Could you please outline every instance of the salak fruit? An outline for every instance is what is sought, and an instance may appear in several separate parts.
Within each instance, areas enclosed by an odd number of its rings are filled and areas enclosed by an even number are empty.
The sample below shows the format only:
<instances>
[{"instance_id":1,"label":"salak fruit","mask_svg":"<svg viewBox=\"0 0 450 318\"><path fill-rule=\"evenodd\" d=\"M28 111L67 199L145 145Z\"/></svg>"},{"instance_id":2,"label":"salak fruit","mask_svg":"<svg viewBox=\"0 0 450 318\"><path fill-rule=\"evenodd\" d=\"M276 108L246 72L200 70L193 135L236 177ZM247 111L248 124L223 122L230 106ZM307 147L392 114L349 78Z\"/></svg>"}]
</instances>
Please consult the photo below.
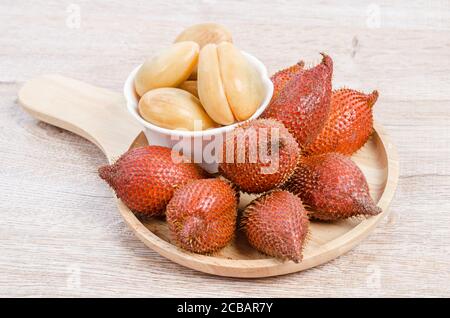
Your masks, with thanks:
<instances>
[{"instance_id":1,"label":"salak fruit","mask_svg":"<svg viewBox=\"0 0 450 318\"><path fill-rule=\"evenodd\" d=\"M291 79L297 74L304 70L304 63L303 61L299 61L299 62L285 69L281 70L277 72L273 75L271 77L271 81L273 82L274 88L274 92L272 98L273 100L278 94Z\"/></svg>"},{"instance_id":2,"label":"salak fruit","mask_svg":"<svg viewBox=\"0 0 450 318\"><path fill-rule=\"evenodd\" d=\"M375 89L371 94L366 94L350 89L340 89L332 92L331 103L331 110L330 115L322 131L313 143L303 152L307 155L314 155L331 152L337 152L346 155L351 155L362 147L368 140L373 130L373 121L372 108L378 97L378 93Z\"/></svg>"},{"instance_id":3,"label":"salak fruit","mask_svg":"<svg viewBox=\"0 0 450 318\"><path fill-rule=\"evenodd\" d=\"M216 178L212 179L196 180L189 183L177 190L167 206L166 213L167 221L171 232L175 239L181 247L189 251L202 254L214 252L226 246L232 240L236 227L237 210L238 198L237 193L229 182Z\"/></svg>"},{"instance_id":4,"label":"salak fruit","mask_svg":"<svg viewBox=\"0 0 450 318\"><path fill-rule=\"evenodd\" d=\"M321 63L310 69L304 70L296 70L294 65L293 76L285 75L288 79L285 83L282 75L274 75L276 80L275 86L279 91L275 92L270 104L262 115L263 118L273 118L281 121L294 136L302 149L309 145L318 135L322 129L329 115L331 92L331 83L333 67L332 59L323 53L323 58ZM287 75L291 72L286 71ZM300 64L297 68L301 68Z\"/></svg>"},{"instance_id":5,"label":"salak fruit","mask_svg":"<svg viewBox=\"0 0 450 318\"><path fill-rule=\"evenodd\" d=\"M362 172L359 168L350 158L338 153L328 153L315 156L302 157L296 170L292 177L283 185L283 189L287 189L300 197L305 205L311 209L310 214L313 218L324 220L337 220L359 215L375 215L381 213L381 209L376 205L370 196L368 184Z\"/></svg>"},{"instance_id":6,"label":"salak fruit","mask_svg":"<svg viewBox=\"0 0 450 318\"><path fill-rule=\"evenodd\" d=\"M114 190L117 196L134 212L141 213L150 216L163 214L167 204L172 197L175 189L189 181L208 177L207 173L193 163L185 162L173 162L171 149L159 146L146 146L129 150L118 159L114 164L98 168L99 176L107 182Z\"/></svg>"},{"instance_id":7,"label":"salak fruit","mask_svg":"<svg viewBox=\"0 0 450 318\"><path fill-rule=\"evenodd\" d=\"M254 200L244 211L241 222L241 226L246 235L249 242L256 249L270 256L291 260L297 262L302 261L302 251L306 236L308 232L309 222L306 211L303 206L302 202L298 197L287 191L274 190Z\"/></svg>"},{"instance_id":8,"label":"salak fruit","mask_svg":"<svg viewBox=\"0 0 450 318\"><path fill-rule=\"evenodd\" d=\"M243 124L231 132L227 134L222 150L222 159L219 165L219 173L231 181L241 190L248 193L261 193L272 189L284 183L287 179L293 173L298 161L300 154L300 150L295 139L281 123L272 119L258 119Z\"/></svg>"}]
</instances>

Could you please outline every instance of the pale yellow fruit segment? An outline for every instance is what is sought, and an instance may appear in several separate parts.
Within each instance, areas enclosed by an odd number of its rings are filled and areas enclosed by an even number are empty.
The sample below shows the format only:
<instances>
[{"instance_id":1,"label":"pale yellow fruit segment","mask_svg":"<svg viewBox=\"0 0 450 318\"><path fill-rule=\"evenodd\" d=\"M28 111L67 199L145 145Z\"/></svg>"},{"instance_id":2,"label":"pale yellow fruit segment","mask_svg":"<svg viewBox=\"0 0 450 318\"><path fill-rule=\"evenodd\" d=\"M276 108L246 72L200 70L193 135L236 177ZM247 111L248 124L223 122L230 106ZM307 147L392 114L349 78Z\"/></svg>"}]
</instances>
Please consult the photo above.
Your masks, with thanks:
<instances>
[{"instance_id":1,"label":"pale yellow fruit segment","mask_svg":"<svg viewBox=\"0 0 450 318\"><path fill-rule=\"evenodd\" d=\"M261 103L263 98L263 92L264 88L260 77L256 70L239 50L231 43L224 42L218 45L217 49L221 74L225 92L230 108L233 113L235 118L239 121L247 120L254 114Z\"/></svg>"},{"instance_id":2,"label":"pale yellow fruit segment","mask_svg":"<svg viewBox=\"0 0 450 318\"><path fill-rule=\"evenodd\" d=\"M197 81L189 80L187 80L180 85L179 88L189 92L198 98L198 92L197 85Z\"/></svg>"},{"instance_id":3,"label":"pale yellow fruit segment","mask_svg":"<svg viewBox=\"0 0 450 318\"><path fill-rule=\"evenodd\" d=\"M201 50L205 45L210 43L214 44L218 44L225 41L232 43L232 37L231 33L228 29L221 25L216 23L204 23L193 25L187 28L177 36L175 42L186 41L193 41L199 44ZM197 79L197 69L194 69L189 79Z\"/></svg>"},{"instance_id":4,"label":"pale yellow fruit segment","mask_svg":"<svg viewBox=\"0 0 450 318\"><path fill-rule=\"evenodd\" d=\"M197 98L188 92L178 88L159 88L150 91L143 95L139 102L138 109L141 116L147 121L157 126L170 129L180 130L188 130L192 131L209 129L217 126L211 118L207 114Z\"/></svg>"},{"instance_id":5,"label":"pale yellow fruit segment","mask_svg":"<svg viewBox=\"0 0 450 318\"><path fill-rule=\"evenodd\" d=\"M143 96L147 92L153 89L164 87L177 87L188 78L197 65L199 52L199 46L196 42L190 41L186 41L173 44L172 46L154 57L149 59L141 66L136 75L135 80L135 89L139 96Z\"/></svg>"},{"instance_id":6,"label":"pale yellow fruit segment","mask_svg":"<svg viewBox=\"0 0 450 318\"><path fill-rule=\"evenodd\" d=\"M222 25L214 23L204 23L193 25L187 28L177 36L175 42L188 41L193 41L199 44L200 48L202 48L207 44L211 43L218 44L224 41L232 42L232 36L230 31Z\"/></svg>"},{"instance_id":7,"label":"pale yellow fruit segment","mask_svg":"<svg viewBox=\"0 0 450 318\"><path fill-rule=\"evenodd\" d=\"M217 45L213 44L208 44L202 48L199 55L198 72L198 92L200 100L204 108L210 117L216 122L223 125L228 125L234 123L235 119L228 104L224 89L220 72L219 61L217 51Z\"/></svg>"}]
</instances>

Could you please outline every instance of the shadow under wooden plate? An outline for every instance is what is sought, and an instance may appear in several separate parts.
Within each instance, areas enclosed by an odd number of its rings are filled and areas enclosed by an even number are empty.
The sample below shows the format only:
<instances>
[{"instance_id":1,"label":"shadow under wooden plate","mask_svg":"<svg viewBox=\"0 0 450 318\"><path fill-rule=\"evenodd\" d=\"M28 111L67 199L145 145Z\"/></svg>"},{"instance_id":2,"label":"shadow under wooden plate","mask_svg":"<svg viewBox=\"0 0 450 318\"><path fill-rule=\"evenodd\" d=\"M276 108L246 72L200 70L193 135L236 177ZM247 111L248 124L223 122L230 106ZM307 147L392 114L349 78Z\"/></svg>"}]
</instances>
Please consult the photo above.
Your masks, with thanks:
<instances>
[{"instance_id":1,"label":"shadow under wooden plate","mask_svg":"<svg viewBox=\"0 0 450 318\"><path fill-rule=\"evenodd\" d=\"M380 215L368 218L356 218L332 223L320 222L312 222L310 236L305 248L303 261L297 264L290 261L281 261L264 255L251 248L240 232L231 244L218 253L208 256L189 253L173 245L164 219L141 219L136 216L118 199L118 209L126 222L146 245L170 260L190 268L215 275L235 277L263 277L280 275L300 271L322 264L343 254L352 248L369 234L388 212L388 206L393 197L398 181L398 163L396 149L380 125L375 124L375 132L369 141L353 158L366 176L372 196L383 211ZM27 82L19 92L19 100L24 109L37 118L41 120L76 133L96 144L105 153L110 163L129 148L147 144L147 141L139 126L127 112L123 98L120 94L75 80L57 75L48 75ZM252 197L243 194L240 205L241 208L251 201Z\"/></svg>"}]
</instances>

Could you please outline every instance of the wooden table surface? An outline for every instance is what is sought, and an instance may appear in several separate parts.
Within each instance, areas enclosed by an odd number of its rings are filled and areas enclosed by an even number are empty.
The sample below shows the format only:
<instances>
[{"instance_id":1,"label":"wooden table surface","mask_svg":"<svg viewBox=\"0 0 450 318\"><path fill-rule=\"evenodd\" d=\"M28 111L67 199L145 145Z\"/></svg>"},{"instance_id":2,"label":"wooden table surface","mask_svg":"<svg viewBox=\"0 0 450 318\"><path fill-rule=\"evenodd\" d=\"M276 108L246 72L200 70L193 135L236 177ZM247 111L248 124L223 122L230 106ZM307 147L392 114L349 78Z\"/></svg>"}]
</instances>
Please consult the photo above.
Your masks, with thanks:
<instances>
[{"instance_id":1,"label":"wooden table surface","mask_svg":"<svg viewBox=\"0 0 450 318\"><path fill-rule=\"evenodd\" d=\"M0 7L0 296L226 296L297 297L338 296L450 296L450 1L405 1L401 3L370 1L311 2L293 1L69 1L22 1L2 0ZM262 59L271 73L302 58L312 65L320 60L318 52L325 51L334 58L334 88L347 86L368 91L378 89L381 97L375 108L375 119L383 124L398 148L401 173L397 192L391 206L391 213L369 237L353 250L329 263L307 271L280 277L248 280L216 277L193 271L170 262L144 246L130 231L119 216L111 190L97 176L96 169L107 160L94 145L73 134L35 120L17 105L17 92L25 81L45 73L58 73L120 92L124 80L131 69L145 58L169 44L185 26L206 21L219 22L229 27L238 46Z\"/></svg>"}]
</instances>

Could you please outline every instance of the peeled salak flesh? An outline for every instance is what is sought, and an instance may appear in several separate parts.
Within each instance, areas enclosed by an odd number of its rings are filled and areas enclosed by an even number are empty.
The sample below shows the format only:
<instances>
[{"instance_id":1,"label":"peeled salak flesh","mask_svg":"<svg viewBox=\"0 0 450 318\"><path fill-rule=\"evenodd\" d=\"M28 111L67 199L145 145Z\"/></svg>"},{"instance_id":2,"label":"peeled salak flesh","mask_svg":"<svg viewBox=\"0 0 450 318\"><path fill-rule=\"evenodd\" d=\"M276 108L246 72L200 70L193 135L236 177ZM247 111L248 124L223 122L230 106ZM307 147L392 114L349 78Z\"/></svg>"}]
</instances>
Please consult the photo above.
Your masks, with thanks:
<instances>
[{"instance_id":1,"label":"peeled salak flesh","mask_svg":"<svg viewBox=\"0 0 450 318\"><path fill-rule=\"evenodd\" d=\"M143 96L147 92L153 89L167 87L178 87L182 82L186 81L197 65L199 52L199 46L196 42L190 41L174 43L172 46L145 61L136 74L134 83L136 92L139 96Z\"/></svg>"},{"instance_id":2,"label":"peeled salak flesh","mask_svg":"<svg viewBox=\"0 0 450 318\"><path fill-rule=\"evenodd\" d=\"M197 42L201 50L205 45L212 43L213 44L218 44L222 42L233 42L231 32L226 28L222 25L215 23L203 23L199 24L196 24L189 27L182 31L176 38L175 42L188 41L192 41ZM192 79L197 79L197 68L195 68L189 78Z\"/></svg>"},{"instance_id":3,"label":"peeled salak flesh","mask_svg":"<svg viewBox=\"0 0 450 318\"><path fill-rule=\"evenodd\" d=\"M138 105L139 114L147 121L157 126L169 129L178 130L188 130L192 131L199 130L204 130L216 127L217 125L206 113L197 97L186 91L179 88L158 88L145 93L141 98Z\"/></svg>"},{"instance_id":4,"label":"peeled salak flesh","mask_svg":"<svg viewBox=\"0 0 450 318\"><path fill-rule=\"evenodd\" d=\"M199 98L208 115L216 122L222 125L228 125L238 121L248 120L256 111L262 102L264 95L264 86L261 77L256 69L240 51L233 44L226 42L218 44L208 44L200 51L198 67L198 74L197 87Z\"/></svg>"},{"instance_id":5,"label":"peeled salak flesh","mask_svg":"<svg viewBox=\"0 0 450 318\"><path fill-rule=\"evenodd\" d=\"M198 98L197 80L189 80L184 82L178 87L190 93L196 97Z\"/></svg>"}]
</instances>

